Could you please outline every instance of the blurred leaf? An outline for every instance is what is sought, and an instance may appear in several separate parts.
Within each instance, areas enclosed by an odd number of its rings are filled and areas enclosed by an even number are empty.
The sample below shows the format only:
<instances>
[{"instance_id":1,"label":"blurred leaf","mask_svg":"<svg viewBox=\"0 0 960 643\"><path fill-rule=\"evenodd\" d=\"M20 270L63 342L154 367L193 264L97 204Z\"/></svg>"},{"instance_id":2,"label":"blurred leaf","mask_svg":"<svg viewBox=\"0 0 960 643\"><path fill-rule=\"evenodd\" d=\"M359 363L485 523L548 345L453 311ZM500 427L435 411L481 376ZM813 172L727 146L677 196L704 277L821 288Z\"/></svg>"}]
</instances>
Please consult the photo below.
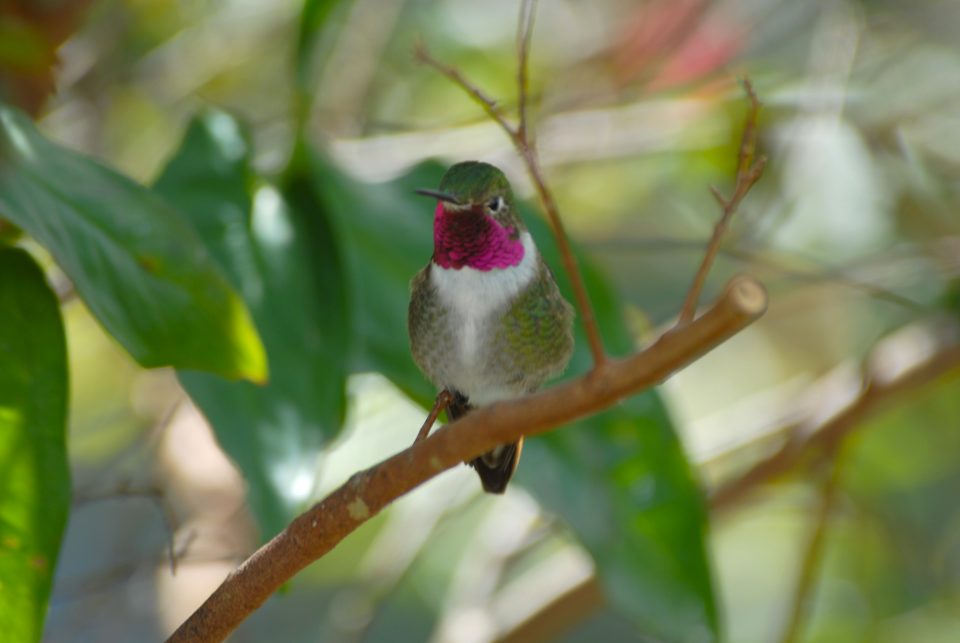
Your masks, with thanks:
<instances>
[{"instance_id":1,"label":"blurred leaf","mask_svg":"<svg viewBox=\"0 0 960 643\"><path fill-rule=\"evenodd\" d=\"M187 214L212 254L242 294L252 312L269 357L271 380L263 387L228 380L209 374L180 371L180 380L211 423L222 446L240 467L249 485L249 498L265 538L282 529L312 491L316 478L316 456L323 444L336 434L344 418L347 333L346 306L339 261L323 209L312 202L309 186L296 178L287 189L288 202L272 187L261 186L251 200L250 146L238 123L225 113L210 111L193 120L179 149L156 184L156 189Z\"/></svg>"},{"instance_id":2,"label":"blurred leaf","mask_svg":"<svg viewBox=\"0 0 960 643\"><path fill-rule=\"evenodd\" d=\"M706 517L702 499L657 397L642 395L630 398L614 409L528 442L519 474L520 482L532 489L545 507L564 517L594 558L607 596L614 607L634 620L644 634L668 641L693 641L716 640L718 627L711 575L705 549Z\"/></svg>"},{"instance_id":3,"label":"blurred leaf","mask_svg":"<svg viewBox=\"0 0 960 643\"><path fill-rule=\"evenodd\" d=\"M636 620L645 632L671 641L716 640L718 627L711 577L705 549L706 513L699 487L658 395L651 391L633 397L614 409L528 442L519 477L548 507L566 519L595 558L608 595L616 606ZM405 328L410 279L432 254L432 203L412 195L413 188L437 186L444 168L432 163L423 165L395 181L377 186L362 185L345 177L320 159L316 159L318 178L338 226L351 279L355 342L354 370L378 370L424 406L432 403L435 392L418 371L408 351ZM581 255L579 263L583 267L607 347L623 355L633 349L616 296L604 280ZM555 244L544 221L524 207L524 218L565 293L570 293ZM591 363L586 340L578 326L577 350L568 374L584 373Z\"/></svg>"},{"instance_id":4,"label":"blurred leaf","mask_svg":"<svg viewBox=\"0 0 960 643\"><path fill-rule=\"evenodd\" d=\"M92 160L54 144L42 137L26 116L16 110L0 105L0 216L7 217L47 248L74 282L77 291L107 330L145 367L169 365L217 372L226 376L262 380L266 377L266 358L244 303L231 289L180 214L152 192Z\"/></svg>"},{"instance_id":5,"label":"blurred leaf","mask_svg":"<svg viewBox=\"0 0 960 643\"><path fill-rule=\"evenodd\" d=\"M953 279L948 282L945 289L940 298L940 304L943 309L955 317L960 317L960 279Z\"/></svg>"},{"instance_id":6,"label":"blurred leaf","mask_svg":"<svg viewBox=\"0 0 960 643\"><path fill-rule=\"evenodd\" d=\"M314 94L314 86L311 72L314 60L320 57L324 57L325 51L318 55L319 46L325 33L329 37L329 32L325 28L330 19L340 7L342 0L304 0L299 20L294 64L295 86L297 93L296 107L298 111L296 121L298 128L302 128L308 117Z\"/></svg>"},{"instance_id":7,"label":"blurred leaf","mask_svg":"<svg viewBox=\"0 0 960 643\"><path fill-rule=\"evenodd\" d=\"M307 89L309 84L310 67L325 26L340 4L342 4L342 0L305 0L303 6L298 26L295 66L295 71L298 83L302 89Z\"/></svg>"},{"instance_id":8,"label":"blurred leaf","mask_svg":"<svg viewBox=\"0 0 960 643\"><path fill-rule=\"evenodd\" d=\"M960 511L956 503L956 491L960 485L956 454L960 452L960 398L957 394L958 376L955 371L918 390L903 401L866 422L851 439L844 477L844 491L855 504L859 521L863 526L878 528L890 545L885 562L893 577L884 582L864 582L866 574L875 570L861 563L863 554L854 538L848 553L838 557L845 572L861 583L860 592L873 603L874 612L890 615L915 609L926 601L935 601L938 594L953 592L960 584Z\"/></svg>"},{"instance_id":9,"label":"blurred leaf","mask_svg":"<svg viewBox=\"0 0 960 643\"><path fill-rule=\"evenodd\" d=\"M70 503L70 480L66 452L67 375L65 338L57 298L47 285L41 270L27 253L19 249L3 248L0 252L0 490L0 609L0 630L8 641L40 641L53 576Z\"/></svg>"}]
</instances>

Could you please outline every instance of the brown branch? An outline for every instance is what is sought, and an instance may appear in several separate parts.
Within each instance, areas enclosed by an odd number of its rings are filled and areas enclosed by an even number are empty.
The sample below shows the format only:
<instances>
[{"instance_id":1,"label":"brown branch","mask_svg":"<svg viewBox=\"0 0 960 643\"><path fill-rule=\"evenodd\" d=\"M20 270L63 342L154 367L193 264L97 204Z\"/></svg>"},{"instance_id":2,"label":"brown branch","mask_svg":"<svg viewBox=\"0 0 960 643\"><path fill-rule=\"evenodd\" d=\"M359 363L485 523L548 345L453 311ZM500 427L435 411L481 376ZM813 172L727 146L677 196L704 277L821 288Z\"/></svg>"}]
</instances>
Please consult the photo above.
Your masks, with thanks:
<instances>
[{"instance_id":1,"label":"brown branch","mask_svg":"<svg viewBox=\"0 0 960 643\"><path fill-rule=\"evenodd\" d=\"M419 62L433 68L463 90L477 103L482 107L489 117L497 123L509 136L516 146L520 144L516 131L503 115L496 101L485 94L475 85L468 81L458 69L440 62L432 57L423 42L419 41L415 44L414 53L415 59Z\"/></svg>"},{"instance_id":2,"label":"brown branch","mask_svg":"<svg viewBox=\"0 0 960 643\"><path fill-rule=\"evenodd\" d=\"M356 475L297 519L240 565L167 641L222 641L233 629L299 571L329 551L356 528L398 498L429 479L500 444L543 433L562 424L609 407L622 398L655 385L747 326L765 311L767 299L763 286L746 276L733 279L715 305L689 325L669 331L642 352L624 359L608 360L587 374L530 396L479 408L394 456Z\"/></svg>"},{"instance_id":3,"label":"brown branch","mask_svg":"<svg viewBox=\"0 0 960 643\"><path fill-rule=\"evenodd\" d=\"M525 620L495 639L495 643L525 643L531 641L546 641L553 640L590 615L598 611L605 603L603 591L598 577L594 574L561 594L548 604Z\"/></svg>"},{"instance_id":4,"label":"brown branch","mask_svg":"<svg viewBox=\"0 0 960 643\"><path fill-rule=\"evenodd\" d=\"M749 105L739 148L733 195L729 199L724 197L717 188L711 186L710 190L722 209L722 215L715 225L704 256L684 301L678 320L678 325L689 323L694 317L706 278L715 260L724 234L740 203L762 174L766 163L765 157L754 158L757 136L757 121L761 104L756 95L749 80L745 77L742 82L749 101Z\"/></svg>"},{"instance_id":5,"label":"brown branch","mask_svg":"<svg viewBox=\"0 0 960 643\"><path fill-rule=\"evenodd\" d=\"M739 503L758 487L783 476L811 458L829 456L847 435L853 431L869 417L905 394L948 374L960 372L960 342L952 340L906 369L889 378L879 378L869 374L863 376L863 384L857 397L846 407L818 426L811 429L799 424L794 428L780 448L731 481L720 486L710 495L710 507L715 512L723 511Z\"/></svg>"},{"instance_id":6,"label":"brown branch","mask_svg":"<svg viewBox=\"0 0 960 643\"><path fill-rule=\"evenodd\" d=\"M498 107L496 101L490 98L462 74L458 69L440 62L431 55L423 43L416 43L415 58L420 62L433 68L459 87L481 106L491 119L495 121L508 136L523 159L550 222L561 256L565 271L569 277L575 300L584 328L596 369L607 359L593 309L554 198L545 181L540 169L533 139L530 135L527 119L528 87L527 69L534 17L535 0L524 0L521 6L521 14L518 29L518 99L519 125L515 127L508 122Z\"/></svg>"},{"instance_id":7,"label":"brown branch","mask_svg":"<svg viewBox=\"0 0 960 643\"><path fill-rule=\"evenodd\" d=\"M805 619L809 613L810 597L821 563L826 535L831 515L835 504L842 465L842 458L836 457L828 464L829 470L820 490L820 502L803 558L789 612L780 639L781 643L794 643L800 635Z\"/></svg>"}]
</instances>

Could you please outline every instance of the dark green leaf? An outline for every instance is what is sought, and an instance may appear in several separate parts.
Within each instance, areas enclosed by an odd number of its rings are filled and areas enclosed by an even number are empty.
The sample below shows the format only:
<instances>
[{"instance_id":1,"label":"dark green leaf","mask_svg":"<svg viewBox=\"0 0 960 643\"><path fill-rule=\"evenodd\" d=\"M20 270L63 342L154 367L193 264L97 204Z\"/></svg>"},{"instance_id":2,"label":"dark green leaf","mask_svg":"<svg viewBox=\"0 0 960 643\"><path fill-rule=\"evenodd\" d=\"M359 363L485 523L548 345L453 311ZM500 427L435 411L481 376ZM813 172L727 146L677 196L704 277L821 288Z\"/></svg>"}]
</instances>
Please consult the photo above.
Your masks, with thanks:
<instances>
[{"instance_id":1,"label":"dark green leaf","mask_svg":"<svg viewBox=\"0 0 960 643\"><path fill-rule=\"evenodd\" d=\"M144 366L174 365L260 381L266 378L266 359L247 309L222 276L182 216L152 192L96 162L47 141L21 112L0 104L0 216L8 218L46 247L73 281L78 292L102 324Z\"/></svg>"},{"instance_id":2,"label":"dark green leaf","mask_svg":"<svg viewBox=\"0 0 960 643\"><path fill-rule=\"evenodd\" d=\"M960 279L955 279L948 282L944 292L941 296L941 307L954 316L960 316Z\"/></svg>"},{"instance_id":3,"label":"dark green leaf","mask_svg":"<svg viewBox=\"0 0 960 643\"><path fill-rule=\"evenodd\" d=\"M316 52L318 42L328 21L341 3L341 0L305 0L300 17L298 28L295 67L296 77L301 88L308 89L311 63Z\"/></svg>"},{"instance_id":4,"label":"dark green leaf","mask_svg":"<svg viewBox=\"0 0 960 643\"><path fill-rule=\"evenodd\" d=\"M325 29L331 19L343 3L342 0L305 0L299 19L294 64L294 72L296 96L296 122L298 137L302 136L302 129L308 119L315 93L314 80L312 72L318 59L324 59L329 46L321 47L322 43L332 41L332 30Z\"/></svg>"},{"instance_id":5,"label":"dark green leaf","mask_svg":"<svg viewBox=\"0 0 960 643\"><path fill-rule=\"evenodd\" d=\"M67 380L65 339L57 298L47 285L41 270L26 252L4 247L0 252L0 597L0 631L6 641L40 641L53 575L69 508L70 480L66 455L65 434L67 406Z\"/></svg>"},{"instance_id":6,"label":"dark green leaf","mask_svg":"<svg viewBox=\"0 0 960 643\"><path fill-rule=\"evenodd\" d=\"M545 506L564 517L594 558L608 597L617 609L635 619L643 633L668 641L704 641L717 639L717 617L704 543L706 519L703 502L657 397L641 395L625 401L615 409L574 424L528 444L518 478L533 491Z\"/></svg>"},{"instance_id":7,"label":"dark green leaf","mask_svg":"<svg viewBox=\"0 0 960 643\"><path fill-rule=\"evenodd\" d=\"M858 511L857 524L850 527L853 533L835 556L838 572L858 585L857 589L878 616L892 616L916 609L956 588L960 563L960 549L956 525L960 525L960 509L956 501L956 491L960 485L960 470L957 466L957 455L960 451L960 403L957 374L953 373L928 384L865 422L846 442L842 456L844 497L850 499ZM870 530L885 544L878 565L864 565L866 553L857 537ZM882 580L870 575L887 572L893 577Z\"/></svg>"},{"instance_id":8,"label":"dark green leaf","mask_svg":"<svg viewBox=\"0 0 960 643\"><path fill-rule=\"evenodd\" d=\"M250 147L236 120L221 112L208 112L191 123L181 146L157 183L156 189L187 214L206 245L244 297L267 351L272 379L263 387L230 381L205 373L179 372L182 383L210 421L222 446L239 466L249 485L249 498L265 538L282 529L314 488L319 448L341 427L345 404L344 387L348 341L345 295L339 259L323 208L316 202L311 185L295 175L281 195L276 189L262 184L252 200L253 179L249 167Z\"/></svg>"}]
</instances>

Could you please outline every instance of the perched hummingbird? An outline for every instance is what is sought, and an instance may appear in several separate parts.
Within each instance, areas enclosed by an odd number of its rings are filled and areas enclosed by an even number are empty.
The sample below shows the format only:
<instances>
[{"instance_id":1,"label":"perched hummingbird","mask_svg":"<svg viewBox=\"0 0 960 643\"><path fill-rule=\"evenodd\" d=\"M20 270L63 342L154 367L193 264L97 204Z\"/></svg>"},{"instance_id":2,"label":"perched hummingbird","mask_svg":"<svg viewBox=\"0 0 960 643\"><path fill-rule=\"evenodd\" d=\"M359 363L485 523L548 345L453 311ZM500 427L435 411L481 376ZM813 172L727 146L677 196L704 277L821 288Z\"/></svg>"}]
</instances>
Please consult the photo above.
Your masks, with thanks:
<instances>
[{"instance_id":1,"label":"perched hummingbird","mask_svg":"<svg viewBox=\"0 0 960 643\"><path fill-rule=\"evenodd\" d=\"M447 410L451 422L473 408L536 391L547 378L562 372L571 357L573 309L561 295L552 274L544 262L517 211L509 182L499 169L483 162L469 161L452 165L442 178L438 190L416 190L438 200L434 221L434 251L431 261L412 279L408 326L413 357L420 369L440 390L447 389L454 397ZM503 493L516 468L522 446L522 440L500 446L468 463L478 472L485 492Z\"/></svg>"}]
</instances>

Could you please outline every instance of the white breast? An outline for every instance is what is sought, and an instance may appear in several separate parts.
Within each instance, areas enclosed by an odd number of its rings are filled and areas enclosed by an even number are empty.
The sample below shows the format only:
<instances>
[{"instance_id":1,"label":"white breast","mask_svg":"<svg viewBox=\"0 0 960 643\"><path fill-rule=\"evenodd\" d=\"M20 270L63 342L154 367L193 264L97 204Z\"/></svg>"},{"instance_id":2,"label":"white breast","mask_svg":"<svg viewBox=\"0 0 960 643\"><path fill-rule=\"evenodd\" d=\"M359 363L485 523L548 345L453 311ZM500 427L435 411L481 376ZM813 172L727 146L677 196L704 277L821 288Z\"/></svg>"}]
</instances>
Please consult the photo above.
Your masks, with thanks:
<instances>
[{"instance_id":1,"label":"white breast","mask_svg":"<svg viewBox=\"0 0 960 643\"><path fill-rule=\"evenodd\" d=\"M535 278L537 270L537 250L529 232L523 232L520 238L524 248L524 257L518 265L505 269L494 269L486 271L465 267L459 269L443 268L435 264L431 267L430 278L443 302L452 311L460 329L460 358L464 364L474 363L481 329L490 314L514 298Z\"/></svg>"}]
</instances>

